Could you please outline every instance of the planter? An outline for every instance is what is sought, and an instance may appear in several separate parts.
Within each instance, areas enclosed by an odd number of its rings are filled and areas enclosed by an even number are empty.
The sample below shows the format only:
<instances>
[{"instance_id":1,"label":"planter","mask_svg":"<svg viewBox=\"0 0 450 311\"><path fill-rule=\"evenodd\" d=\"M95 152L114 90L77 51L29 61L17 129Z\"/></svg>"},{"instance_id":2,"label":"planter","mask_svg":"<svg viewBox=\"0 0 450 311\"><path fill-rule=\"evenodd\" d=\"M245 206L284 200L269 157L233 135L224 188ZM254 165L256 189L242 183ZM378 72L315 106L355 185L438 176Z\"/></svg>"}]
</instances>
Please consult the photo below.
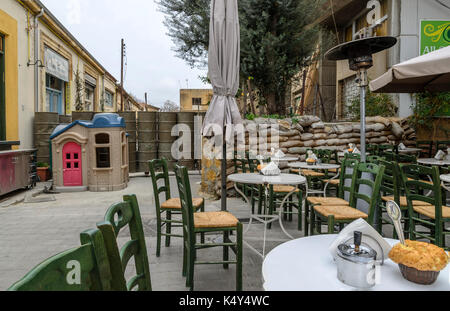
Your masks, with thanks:
<instances>
[{"instance_id":1,"label":"planter","mask_svg":"<svg viewBox=\"0 0 450 311\"><path fill-rule=\"evenodd\" d=\"M50 172L48 167L38 167L37 170L37 176L38 176L40 181L43 182L50 180Z\"/></svg>"}]
</instances>

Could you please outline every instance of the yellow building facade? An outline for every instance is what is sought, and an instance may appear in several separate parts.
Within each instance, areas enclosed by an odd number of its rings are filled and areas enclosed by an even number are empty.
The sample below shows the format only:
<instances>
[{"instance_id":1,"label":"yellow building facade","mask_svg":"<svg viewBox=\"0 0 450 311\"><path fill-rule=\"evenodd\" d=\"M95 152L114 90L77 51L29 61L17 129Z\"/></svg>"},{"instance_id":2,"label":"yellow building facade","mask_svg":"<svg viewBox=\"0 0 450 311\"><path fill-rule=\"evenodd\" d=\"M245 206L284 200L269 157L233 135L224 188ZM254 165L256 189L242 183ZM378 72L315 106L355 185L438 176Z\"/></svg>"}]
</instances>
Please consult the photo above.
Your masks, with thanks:
<instances>
[{"instance_id":1,"label":"yellow building facade","mask_svg":"<svg viewBox=\"0 0 450 311\"><path fill-rule=\"evenodd\" d=\"M188 112L206 112L212 99L213 95L213 89L180 89L180 107L181 111Z\"/></svg>"},{"instance_id":2,"label":"yellow building facade","mask_svg":"<svg viewBox=\"0 0 450 311\"><path fill-rule=\"evenodd\" d=\"M105 112L118 112L118 90L117 81L77 40L39 0L1 0L0 5L0 68L5 77L4 82L0 84L0 141L20 141L20 148L24 149L33 148L33 125L35 112L54 112L60 115L69 115L81 107L82 111ZM134 109L143 110L133 105Z\"/></svg>"}]
</instances>

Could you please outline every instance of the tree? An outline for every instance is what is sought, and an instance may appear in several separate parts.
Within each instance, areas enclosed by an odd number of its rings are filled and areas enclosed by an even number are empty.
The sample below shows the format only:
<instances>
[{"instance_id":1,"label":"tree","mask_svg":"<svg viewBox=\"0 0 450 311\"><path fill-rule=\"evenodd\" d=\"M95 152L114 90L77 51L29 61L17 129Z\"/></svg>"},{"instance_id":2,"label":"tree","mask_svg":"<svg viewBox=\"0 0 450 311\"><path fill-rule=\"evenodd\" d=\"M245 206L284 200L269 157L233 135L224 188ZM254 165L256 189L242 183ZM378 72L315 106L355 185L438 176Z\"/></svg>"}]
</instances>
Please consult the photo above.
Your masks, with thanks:
<instances>
[{"instance_id":1,"label":"tree","mask_svg":"<svg viewBox=\"0 0 450 311\"><path fill-rule=\"evenodd\" d=\"M180 107L174 102L169 100L166 100L164 104L160 111L163 112L176 112L180 111Z\"/></svg>"},{"instance_id":2,"label":"tree","mask_svg":"<svg viewBox=\"0 0 450 311\"><path fill-rule=\"evenodd\" d=\"M266 106L267 114L285 114L286 94L291 81L301 68L308 65L311 57L319 42L319 26L311 26L321 12L320 5L324 2L321 0L239 0L239 8L241 32L241 77L244 84L250 82L261 93L260 105ZM205 67L209 40L209 30L210 0L159 0L159 4L166 17L165 23L176 46L177 55L192 66Z\"/></svg>"},{"instance_id":3,"label":"tree","mask_svg":"<svg viewBox=\"0 0 450 311\"><path fill-rule=\"evenodd\" d=\"M81 78L81 76L78 66L75 72L75 109L77 112L81 112L85 110L83 98L84 84Z\"/></svg>"}]
</instances>

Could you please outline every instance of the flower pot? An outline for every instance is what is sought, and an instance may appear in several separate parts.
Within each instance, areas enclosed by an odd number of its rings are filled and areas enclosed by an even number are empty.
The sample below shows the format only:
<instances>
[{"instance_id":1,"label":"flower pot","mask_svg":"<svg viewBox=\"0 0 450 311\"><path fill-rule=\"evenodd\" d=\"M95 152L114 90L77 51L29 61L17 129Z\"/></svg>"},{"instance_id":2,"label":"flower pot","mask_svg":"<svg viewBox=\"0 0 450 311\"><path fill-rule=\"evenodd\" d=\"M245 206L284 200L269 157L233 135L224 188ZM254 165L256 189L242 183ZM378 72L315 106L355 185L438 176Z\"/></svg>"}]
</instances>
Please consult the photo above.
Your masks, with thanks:
<instances>
[{"instance_id":1,"label":"flower pot","mask_svg":"<svg viewBox=\"0 0 450 311\"><path fill-rule=\"evenodd\" d=\"M48 167L38 167L37 170L37 176L38 176L40 181L43 182L48 181L50 178L50 172Z\"/></svg>"}]
</instances>

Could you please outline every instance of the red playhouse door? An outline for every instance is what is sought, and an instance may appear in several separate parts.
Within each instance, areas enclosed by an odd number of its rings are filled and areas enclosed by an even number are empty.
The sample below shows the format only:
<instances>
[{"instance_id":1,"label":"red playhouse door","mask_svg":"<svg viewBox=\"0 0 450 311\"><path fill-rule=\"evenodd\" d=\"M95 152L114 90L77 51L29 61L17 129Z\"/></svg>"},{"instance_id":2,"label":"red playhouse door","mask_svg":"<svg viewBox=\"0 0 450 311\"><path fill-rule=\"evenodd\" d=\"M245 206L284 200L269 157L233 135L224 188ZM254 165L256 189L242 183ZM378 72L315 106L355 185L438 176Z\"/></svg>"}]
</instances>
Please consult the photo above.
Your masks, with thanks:
<instances>
[{"instance_id":1,"label":"red playhouse door","mask_svg":"<svg viewBox=\"0 0 450 311\"><path fill-rule=\"evenodd\" d=\"M75 143L71 142L64 145L63 150L63 176L64 186L69 187L75 187L83 185L82 180L82 171L81 150L81 146Z\"/></svg>"}]
</instances>

